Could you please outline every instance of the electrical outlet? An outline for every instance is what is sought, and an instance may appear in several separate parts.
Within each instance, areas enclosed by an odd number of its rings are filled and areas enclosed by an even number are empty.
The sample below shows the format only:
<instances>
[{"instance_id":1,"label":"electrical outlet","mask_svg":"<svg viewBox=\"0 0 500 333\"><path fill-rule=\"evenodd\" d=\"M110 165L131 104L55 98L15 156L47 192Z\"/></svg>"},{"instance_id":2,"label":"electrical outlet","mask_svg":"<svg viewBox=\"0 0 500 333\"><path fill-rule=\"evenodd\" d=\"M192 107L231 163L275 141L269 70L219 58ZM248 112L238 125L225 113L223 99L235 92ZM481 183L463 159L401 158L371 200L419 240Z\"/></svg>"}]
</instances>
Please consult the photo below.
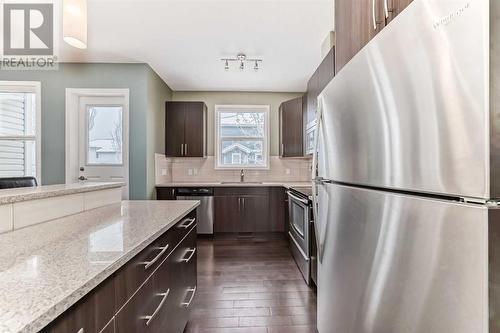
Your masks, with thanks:
<instances>
[{"instance_id":1,"label":"electrical outlet","mask_svg":"<svg viewBox=\"0 0 500 333\"><path fill-rule=\"evenodd\" d=\"M286 168L285 171L286 175L290 175L291 174L291 170L288 168Z\"/></svg>"},{"instance_id":2,"label":"electrical outlet","mask_svg":"<svg viewBox=\"0 0 500 333\"><path fill-rule=\"evenodd\" d=\"M193 171L193 172L195 176L198 175L198 170L196 167Z\"/></svg>"},{"instance_id":3,"label":"electrical outlet","mask_svg":"<svg viewBox=\"0 0 500 333\"><path fill-rule=\"evenodd\" d=\"M188 169L188 175L191 176L193 175L193 169Z\"/></svg>"},{"instance_id":4,"label":"electrical outlet","mask_svg":"<svg viewBox=\"0 0 500 333\"><path fill-rule=\"evenodd\" d=\"M161 174L162 176L166 176L167 174L167 169L163 169L165 168L161 169Z\"/></svg>"}]
</instances>

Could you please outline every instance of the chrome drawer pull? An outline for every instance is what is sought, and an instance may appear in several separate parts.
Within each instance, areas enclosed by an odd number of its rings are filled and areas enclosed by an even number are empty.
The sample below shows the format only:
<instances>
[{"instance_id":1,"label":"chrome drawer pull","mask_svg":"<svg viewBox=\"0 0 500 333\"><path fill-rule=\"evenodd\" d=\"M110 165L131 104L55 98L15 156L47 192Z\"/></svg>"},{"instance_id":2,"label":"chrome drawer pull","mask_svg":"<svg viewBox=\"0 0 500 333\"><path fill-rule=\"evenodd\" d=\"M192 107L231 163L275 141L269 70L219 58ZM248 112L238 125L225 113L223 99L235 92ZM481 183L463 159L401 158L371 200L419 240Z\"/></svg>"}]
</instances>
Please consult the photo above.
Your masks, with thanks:
<instances>
[{"instance_id":1,"label":"chrome drawer pull","mask_svg":"<svg viewBox=\"0 0 500 333\"><path fill-rule=\"evenodd\" d=\"M187 219L183 221L183 224L179 225L179 229L180 228L188 229L189 228L195 223L196 219L197 218L190 218L192 219ZM184 224L185 222L189 222L188 221L190 222L188 224Z\"/></svg>"},{"instance_id":2,"label":"chrome drawer pull","mask_svg":"<svg viewBox=\"0 0 500 333\"><path fill-rule=\"evenodd\" d=\"M181 303L181 305L187 308L190 306L193 300L196 293L196 291L197 287L195 287L187 290L188 294L190 292L192 293L190 298L188 302L185 302Z\"/></svg>"},{"instance_id":3,"label":"chrome drawer pull","mask_svg":"<svg viewBox=\"0 0 500 333\"><path fill-rule=\"evenodd\" d=\"M157 247L154 249L161 250L155 258L148 262L143 262L142 264L146 265L144 269L146 270L157 262L164 253L168 250L169 246L168 243L166 246L162 247Z\"/></svg>"},{"instance_id":4,"label":"chrome drawer pull","mask_svg":"<svg viewBox=\"0 0 500 333\"><path fill-rule=\"evenodd\" d=\"M146 326L150 326L149 325L151 322L159 312L162 307L166 301L170 292L170 289L169 289L165 292L167 293L160 293L156 295L162 297L162 299L158 306L155 310L152 315L148 316L142 316L141 319L147 320L146 322Z\"/></svg>"},{"instance_id":5,"label":"chrome drawer pull","mask_svg":"<svg viewBox=\"0 0 500 333\"><path fill-rule=\"evenodd\" d=\"M192 258L196 252L196 248L192 249L190 249L185 253L191 252L190 256L188 258L184 258L180 261L183 262L189 263L189 262Z\"/></svg>"},{"instance_id":6,"label":"chrome drawer pull","mask_svg":"<svg viewBox=\"0 0 500 333\"><path fill-rule=\"evenodd\" d=\"M84 328L80 328L77 332L78 333L84 333Z\"/></svg>"}]
</instances>

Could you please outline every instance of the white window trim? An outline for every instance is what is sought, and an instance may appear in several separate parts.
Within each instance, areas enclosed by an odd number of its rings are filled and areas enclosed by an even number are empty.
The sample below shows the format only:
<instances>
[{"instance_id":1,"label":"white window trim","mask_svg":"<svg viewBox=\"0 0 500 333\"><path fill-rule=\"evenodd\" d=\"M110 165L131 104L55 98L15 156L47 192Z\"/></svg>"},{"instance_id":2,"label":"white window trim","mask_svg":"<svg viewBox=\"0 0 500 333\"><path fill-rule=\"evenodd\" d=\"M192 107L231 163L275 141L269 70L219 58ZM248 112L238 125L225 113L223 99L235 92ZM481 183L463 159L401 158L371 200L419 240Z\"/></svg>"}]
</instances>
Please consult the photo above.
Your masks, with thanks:
<instances>
[{"instance_id":1,"label":"white window trim","mask_svg":"<svg viewBox=\"0 0 500 333\"><path fill-rule=\"evenodd\" d=\"M41 173L41 134L42 130L41 125L41 83L38 81L0 81L0 91L13 93L18 92L35 93L36 105L36 130L34 136L0 136L1 139L10 140L35 141L36 151L36 177L38 184L42 184Z\"/></svg>"},{"instance_id":2,"label":"white window trim","mask_svg":"<svg viewBox=\"0 0 500 333\"><path fill-rule=\"evenodd\" d=\"M216 161L215 165L215 169L228 170L250 169L255 170L270 170L270 105L215 105L215 136L214 140L215 146L215 157ZM264 166L245 165L231 166L223 165L221 158L222 158L220 150L221 143L219 129L219 114L222 112L226 112L234 109L250 112L264 112L265 116L264 140L262 157L263 157ZM248 139L257 139L251 137Z\"/></svg>"}]
</instances>

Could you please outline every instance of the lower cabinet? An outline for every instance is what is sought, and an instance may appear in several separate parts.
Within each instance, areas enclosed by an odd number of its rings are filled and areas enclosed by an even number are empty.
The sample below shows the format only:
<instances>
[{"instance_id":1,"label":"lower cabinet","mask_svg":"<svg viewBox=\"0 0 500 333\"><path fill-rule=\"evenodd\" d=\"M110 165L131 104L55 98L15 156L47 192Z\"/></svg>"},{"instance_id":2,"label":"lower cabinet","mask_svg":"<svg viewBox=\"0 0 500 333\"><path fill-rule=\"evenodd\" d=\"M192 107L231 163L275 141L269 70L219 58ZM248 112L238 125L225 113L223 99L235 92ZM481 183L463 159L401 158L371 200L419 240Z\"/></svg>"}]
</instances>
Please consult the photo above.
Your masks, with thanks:
<instances>
[{"instance_id":1,"label":"lower cabinet","mask_svg":"<svg viewBox=\"0 0 500 333\"><path fill-rule=\"evenodd\" d=\"M284 189L280 187L273 188L263 187L223 187L219 188L215 188L214 197L215 217L214 228L216 233L235 233L258 232L283 232L285 229Z\"/></svg>"},{"instance_id":2,"label":"lower cabinet","mask_svg":"<svg viewBox=\"0 0 500 333\"><path fill-rule=\"evenodd\" d=\"M139 332L170 333L182 333L188 321L189 309L196 292L197 280L196 209L161 236L160 236L119 270L93 290L44 329L42 333L135 333Z\"/></svg>"},{"instance_id":3,"label":"lower cabinet","mask_svg":"<svg viewBox=\"0 0 500 333\"><path fill-rule=\"evenodd\" d=\"M196 229L194 228L170 255L147 280L136 293L117 314L115 327L117 333L147 332L182 333L188 321L188 308L196 290Z\"/></svg>"}]
</instances>

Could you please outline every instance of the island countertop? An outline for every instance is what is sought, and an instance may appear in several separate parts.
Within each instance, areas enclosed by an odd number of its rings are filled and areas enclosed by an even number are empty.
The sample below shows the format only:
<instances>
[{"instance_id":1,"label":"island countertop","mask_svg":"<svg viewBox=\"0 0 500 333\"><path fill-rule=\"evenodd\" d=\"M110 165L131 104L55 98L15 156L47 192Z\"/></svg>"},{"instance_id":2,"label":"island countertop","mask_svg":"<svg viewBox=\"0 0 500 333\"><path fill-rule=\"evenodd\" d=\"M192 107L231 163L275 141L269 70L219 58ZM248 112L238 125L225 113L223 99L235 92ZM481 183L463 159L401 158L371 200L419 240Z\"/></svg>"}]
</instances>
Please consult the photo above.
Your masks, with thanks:
<instances>
[{"instance_id":1,"label":"island countertop","mask_svg":"<svg viewBox=\"0 0 500 333\"><path fill-rule=\"evenodd\" d=\"M153 241L199 205L199 201L125 201L121 203L110 205L0 235L0 333L37 332L43 328L111 275Z\"/></svg>"}]
</instances>

